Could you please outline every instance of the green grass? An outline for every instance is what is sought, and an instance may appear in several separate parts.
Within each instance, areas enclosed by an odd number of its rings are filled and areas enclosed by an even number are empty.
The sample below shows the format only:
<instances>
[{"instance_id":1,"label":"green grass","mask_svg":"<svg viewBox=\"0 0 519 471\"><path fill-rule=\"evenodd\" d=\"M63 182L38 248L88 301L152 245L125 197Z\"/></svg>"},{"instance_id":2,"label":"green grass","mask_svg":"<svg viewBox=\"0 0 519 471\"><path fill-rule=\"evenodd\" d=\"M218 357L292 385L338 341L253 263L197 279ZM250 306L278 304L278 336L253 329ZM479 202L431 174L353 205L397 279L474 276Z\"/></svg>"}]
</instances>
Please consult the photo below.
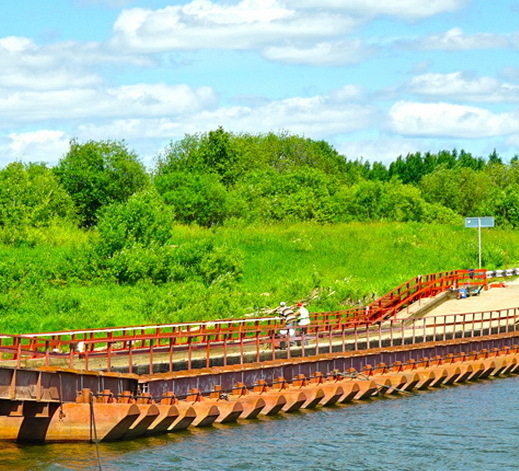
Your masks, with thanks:
<instances>
[{"instance_id":1,"label":"green grass","mask_svg":"<svg viewBox=\"0 0 519 471\"><path fill-rule=\"evenodd\" d=\"M79 273L63 282L63 273L79 269L87 239L83 233L76 239L72 233L61 239L52 236L52 243L42 242L33 247L8 248L0 246L0 266L16 275L0 285L0 331L12 333L74 329L238 317L276 307L281 300L291 303L313 297L309 307L314 311L332 310L365 303L417 275L461 268L476 268L478 263L477 231L457 226L393 223L356 223L324 226L315 224L280 225L249 227L226 227L213 230L183 226L175 227L173 243L178 245L196 239L210 238L241 253L243 257L243 274L238 283L218 282L208 287L196 279L185 283L172 283L156 286L148 283L120 286L113 283L95 281L85 282ZM519 232L487 228L483 233L484 266L489 269L519 267Z\"/></svg>"}]
</instances>

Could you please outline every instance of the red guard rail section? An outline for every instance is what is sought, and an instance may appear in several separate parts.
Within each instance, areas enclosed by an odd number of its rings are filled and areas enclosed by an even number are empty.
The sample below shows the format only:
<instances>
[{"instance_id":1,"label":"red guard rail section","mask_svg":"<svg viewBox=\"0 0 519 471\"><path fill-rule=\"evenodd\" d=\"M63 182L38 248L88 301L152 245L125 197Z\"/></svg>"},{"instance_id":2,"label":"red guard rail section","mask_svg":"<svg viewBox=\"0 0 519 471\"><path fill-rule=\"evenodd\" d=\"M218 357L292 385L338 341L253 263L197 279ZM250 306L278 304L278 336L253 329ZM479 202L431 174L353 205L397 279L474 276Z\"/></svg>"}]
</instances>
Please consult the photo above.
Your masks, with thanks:
<instances>
[{"instance_id":1,"label":"red guard rail section","mask_svg":"<svg viewBox=\"0 0 519 471\"><path fill-rule=\"evenodd\" d=\"M402 322L392 322L396 313L418 300L466 285L487 286L487 272L483 270L457 270L415 277L363 308L317 313L313 314L306 335L290 339L280 337L279 332L283 325L280 317L271 317L240 319L227 319L209 322L135 326L101 329L16 335L0 335L0 351L3 362L14 362L16 366L65 366L76 369L113 370L133 372L137 365L148 365L149 373L153 373L155 364L167 364L170 371L231 364L241 364L266 360L318 354L324 352L355 350L371 347L375 337L380 345L389 342L395 345L411 337L413 343L419 336L413 323L413 332ZM434 325L423 325L422 340L441 331L446 339L450 334L446 326L458 321L445 318L435 320ZM496 319L479 318L463 319L464 327L472 322L471 336L478 335L486 329L491 332ZM515 330L516 312L503 314L510 322L506 321L507 330L512 323Z\"/></svg>"}]
</instances>

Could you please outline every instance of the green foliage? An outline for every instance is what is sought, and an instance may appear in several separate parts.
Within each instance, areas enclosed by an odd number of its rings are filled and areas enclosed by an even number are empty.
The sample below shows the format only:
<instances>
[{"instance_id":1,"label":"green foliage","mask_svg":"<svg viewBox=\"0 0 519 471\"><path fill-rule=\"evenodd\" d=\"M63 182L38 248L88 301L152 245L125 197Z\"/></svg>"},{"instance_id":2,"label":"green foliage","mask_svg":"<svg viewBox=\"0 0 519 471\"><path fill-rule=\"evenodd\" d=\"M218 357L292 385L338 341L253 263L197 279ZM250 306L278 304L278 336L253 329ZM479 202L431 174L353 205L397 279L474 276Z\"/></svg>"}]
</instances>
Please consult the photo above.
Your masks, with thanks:
<instances>
[{"instance_id":1,"label":"green foliage","mask_svg":"<svg viewBox=\"0 0 519 471\"><path fill-rule=\"evenodd\" d=\"M167 207L156 192L146 191L134 195L125 203L114 204L104 209L98 224L99 236L95 251L102 257L101 265L106 268L108 277L119 283L136 283L140 282L161 283L194 279L200 280L208 285L222 277L234 281L240 274L241 261L239 255L223 247L217 246L210 240L187 242L180 245L171 245L172 229L172 220Z\"/></svg>"},{"instance_id":2,"label":"green foliage","mask_svg":"<svg viewBox=\"0 0 519 471\"><path fill-rule=\"evenodd\" d=\"M342 213L342 220L363 221L365 222L383 220L400 222L419 221L437 222L440 218L440 214L424 201L419 190L413 186L403 184L397 181L388 182L374 181L363 181L349 188L343 190L338 197L338 212Z\"/></svg>"},{"instance_id":3,"label":"green foliage","mask_svg":"<svg viewBox=\"0 0 519 471\"><path fill-rule=\"evenodd\" d=\"M151 190L146 190L130 197L126 202L113 204L104 208L100 213L100 217L98 225L99 239L97 250L102 257L111 257L117 252L126 248L150 246L162 246L170 239L172 228L172 218L168 209L158 194Z\"/></svg>"},{"instance_id":4,"label":"green foliage","mask_svg":"<svg viewBox=\"0 0 519 471\"><path fill-rule=\"evenodd\" d=\"M250 221L268 222L273 221L306 221L331 222L334 217L334 201L333 196L339 187L338 182L317 169L309 168L302 168L292 172L280 173L273 170L251 174L236 187L236 193L242 197L246 205L244 218Z\"/></svg>"},{"instance_id":5,"label":"green foliage","mask_svg":"<svg viewBox=\"0 0 519 471\"><path fill-rule=\"evenodd\" d=\"M170 144L158 158L156 171L157 175L180 172L199 174L215 174L225 186L232 186L251 173L260 173L272 170L279 173L293 172L302 168L313 167L328 175L333 175L341 179L347 179L348 167L344 158L326 142L313 140L285 133L276 134L254 135L245 134L237 135L225 131L220 127L214 131L193 135L187 135L181 140Z\"/></svg>"},{"instance_id":6,"label":"green foliage","mask_svg":"<svg viewBox=\"0 0 519 471\"><path fill-rule=\"evenodd\" d=\"M489 177L485 173L479 172L469 168L453 169L448 169L443 167L439 167L432 173L424 177L420 184L424 198L429 202L440 204L464 216L479 215L492 188L492 183Z\"/></svg>"},{"instance_id":7,"label":"green foliage","mask_svg":"<svg viewBox=\"0 0 519 471\"><path fill-rule=\"evenodd\" d=\"M158 159L157 171L158 175L181 172L188 172L198 174L210 173L216 175L223 184L229 185L235 182L239 172L239 158L233 145L233 136L219 127L215 131L186 137L181 141L171 144Z\"/></svg>"},{"instance_id":8,"label":"green foliage","mask_svg":"<svg viewBox=\"0 0 519 471\"><path fill-rule=\"evenodd\" d=\"M419 153L409 154L404 158L400 156L389 165L388 171L389 177L398 179L404 183L411 184L418 184L424 176L428 175L441 167L445 169L462 168L469 168L473 170L480 170L484 167L485 163L482 158L476 158L462 149L459 153L454 149L453 151L441 151L437 154L432 154L428 152L424 154Z\"/></svg>"},{"instance_id":9,"label":"green foliage","mask_svg":"<svg viewBox=\"0 0 519 471\"><path fill-rule=\"evenodd\" d=\"M232 214L233 208L232 200L224 185L220 182L218 177L212 174L198 174L183 172L173 172L156 176L154 183L167 204L171 207L176 221L187 224L193 223L208 227L215 225L220 225Z\"/></svg>"},{"instance_id":10,"label":"green foliage","mask_svg":"<svg viewBox=\"0 0 519 471\"><path fill-rule=\"evenodd\" d=\"M495 150L486 161L461 150L407 154L386 166L380 162L350 161L326 143L284 133L255 135L228 133L221 127L207 133L192 135L169 145L159 157L152 181L135 155L122 143L111 141L79 143L72 140L70 150L53 171L42 164L10 164L0 172L0 330L13 332L196 320L238 316L276 306L280 300L311 299L313 310L331 310L365 303L417 274L478 266L475 232L463 228L463 216L495 216L498 226L484 233L483 262L489 269L519 266L519 239L515 231L503 229L519 227L519 157L506 164ZM77 210L82 228L77 226Z\"/></svg>"},{"instance_id":11,"label":"green foliage","mask_svg":"<svg viewBox=\"0 0 519 471\"><path fill-rule=\"evenodd\" d=\"M154 245L150 247L135 246L130 248L124 248L113 254L111 258L107 260L108 276L119 284L133 284L141 282L158 283L163 283L175 278L172 275L169 253L171 249Z\"/></svg>"},{"instance_id":12,"label":"green foliage","mask_svg":"<svg viewBox=\"0 0 519 471\"><path fill-rule=\"evenodd\" d=\"M492 190L487 199L484 210L484 214L491 214L495 216L498 225L502 226L519 227L519 184L514 183L504 188L497 187Z\"/></svg>"},{"instance_id":13,"label":"green foliage","mask_svg":"<svg viewBox=\"0 0 519 471\"><path fill-rule=\"evenodd\" d=\"M74 220L75 214L73 201L50 170L44 164L25 164L16 162L8 165L0 171L0 227L12 227L22 231L30 227L45 227L57 222L66 223Z\"/></svg>"},{"instance_id":14,"label":"green foliage","mask_svg":"<svg viewBox=\"0 0 519 471\"><path fill-rule=\"evenodd\" d=\"M76 141L71 141L70 149L55 168L55 172L64 187L75 202L83 226L88 227L97 223L97 213L100 208L115 202L124 202L135 192L144 188L148 183L147 173L134 152L129 151L124 143L112 141L91 141L81 144Z\"/></svg>"}]
</instances>

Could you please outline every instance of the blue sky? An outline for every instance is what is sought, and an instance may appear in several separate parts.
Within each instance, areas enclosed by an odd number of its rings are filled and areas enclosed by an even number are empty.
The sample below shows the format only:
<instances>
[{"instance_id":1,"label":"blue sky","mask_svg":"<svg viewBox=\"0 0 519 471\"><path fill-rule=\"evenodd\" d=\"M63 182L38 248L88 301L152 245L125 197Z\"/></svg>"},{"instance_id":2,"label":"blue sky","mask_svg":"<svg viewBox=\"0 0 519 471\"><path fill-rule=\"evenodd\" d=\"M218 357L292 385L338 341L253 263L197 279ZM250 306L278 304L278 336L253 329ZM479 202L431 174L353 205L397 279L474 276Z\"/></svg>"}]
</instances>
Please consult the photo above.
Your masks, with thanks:
<instances>
[{"instance_id":1,"label":"blue sky","mask_svg":"<svg viewBox=\"0 0 519 471\"><path fill-rule=\"evenodd\" d=\"M236 133L288 132L327 141L348 158L387 162L411 152L460 148L484 158L495 149L506 160L519 152L519 2L511 0L230 0L19 0L1 3L0 28L0 167L14 161L55 163L67 152L70 140L124 140L149 167L167 144L189 134L208 131L219 126Z\"/></svg>"}]
</instances>

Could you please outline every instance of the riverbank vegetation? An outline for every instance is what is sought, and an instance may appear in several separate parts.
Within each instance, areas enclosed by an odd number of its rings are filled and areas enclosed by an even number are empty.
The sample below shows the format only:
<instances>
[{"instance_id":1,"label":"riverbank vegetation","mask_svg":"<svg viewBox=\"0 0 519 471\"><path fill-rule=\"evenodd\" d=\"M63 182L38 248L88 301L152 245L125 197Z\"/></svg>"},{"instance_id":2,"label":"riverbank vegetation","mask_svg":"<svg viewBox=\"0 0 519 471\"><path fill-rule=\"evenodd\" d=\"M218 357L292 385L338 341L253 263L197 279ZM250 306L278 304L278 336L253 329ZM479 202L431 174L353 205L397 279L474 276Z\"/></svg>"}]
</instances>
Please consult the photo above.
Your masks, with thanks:
<instances>
[{"instance_id":1,"label":"riverbank vegetation","mask_svg":"<svg viewBox=\"0 0 519 471\"><path fill-rule=\"evenodd\" d=\"M347 160L326 143L290 135L233 135L220 128L209 133L188 136L162 150L153 169L146 169L124 142L72 142L69 151L54 168L38 163L11 163L0 171L0 331L12 333L188 321L259 314L275 307L281 301L309 300L312 310L331 310L363 304L416 275L452 269L476 267L478 262L477 230L463 228L463 216L495 216L497 227L483 230L483 265L488 268L519 267L519 236L514 229L519 225L519 159L504 164L495 152L484 159L458 150L399 157L389 165Z\"/></svg>"}]
</instances>

